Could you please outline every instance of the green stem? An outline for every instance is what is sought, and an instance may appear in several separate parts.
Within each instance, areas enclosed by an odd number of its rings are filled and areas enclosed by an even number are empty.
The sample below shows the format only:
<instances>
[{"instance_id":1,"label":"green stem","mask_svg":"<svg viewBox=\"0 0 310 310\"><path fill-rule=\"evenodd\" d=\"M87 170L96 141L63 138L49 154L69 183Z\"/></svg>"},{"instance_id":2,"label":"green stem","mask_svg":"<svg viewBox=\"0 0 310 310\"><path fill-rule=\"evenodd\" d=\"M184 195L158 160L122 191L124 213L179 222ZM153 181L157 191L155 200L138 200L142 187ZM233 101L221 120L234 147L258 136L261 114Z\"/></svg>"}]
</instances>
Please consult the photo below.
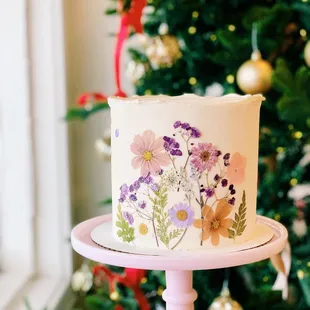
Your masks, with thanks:
<instances>
[{"instance_id":1,"label":"green stem","mask_svg":"<svg viewBox=\"0 0 310 310\"><path fill-rule=\"evenodd\" d=\"M173 250L177 247L184 237L186 233L187 229L188 228L186 228L183 233L179 240L178 241L178 242L170 249Z\"/></svg>"},{"instance_id":2,"label":"green stem","mask_svg":"<svg viewBox=\"0 0 310 310\"><path fill-rule=\"evenodd\" d=\"M152 223L155 236L157 247L159 247L159 244L157 235L154 221L154 213L153 211Z\"/></svg>"}]
</instances>

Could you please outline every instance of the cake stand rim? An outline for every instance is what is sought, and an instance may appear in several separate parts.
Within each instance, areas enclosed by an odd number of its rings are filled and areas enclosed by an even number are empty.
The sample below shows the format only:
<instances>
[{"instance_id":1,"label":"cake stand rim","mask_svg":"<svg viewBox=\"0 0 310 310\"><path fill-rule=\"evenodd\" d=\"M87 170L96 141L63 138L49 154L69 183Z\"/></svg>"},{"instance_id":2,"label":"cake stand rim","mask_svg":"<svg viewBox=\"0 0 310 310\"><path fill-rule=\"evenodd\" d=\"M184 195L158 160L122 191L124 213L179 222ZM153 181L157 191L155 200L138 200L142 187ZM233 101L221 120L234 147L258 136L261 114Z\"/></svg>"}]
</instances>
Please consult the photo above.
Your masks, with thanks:
<instances>
[{"instance_id":1,"label":"cake stand rim","mask_svg":"<svg viewBox=\"0 0 310 310\"><path fill-rule=\"evenodd\" d=\"M101 247L94 242L91 238L91 231L98 225L106 221L111 220L112 215L108 214L92 218L82 222L74 227L71 233L71 243L74 250L81 255L87 258L97 262L123 267L152 270L208 270L238 266L256 262L266 259L281 252L286 245L288 236L287 230L284 225L272 219L263 216L257 215L257 221L268 226L273 230L274 234L273 238L265 244L258 247L236 252L208 255L207 251L192 255L181 256L177 258L169 256L166 257L162 256L144 255L123 253Z\"/></svg>"}]
</instances>

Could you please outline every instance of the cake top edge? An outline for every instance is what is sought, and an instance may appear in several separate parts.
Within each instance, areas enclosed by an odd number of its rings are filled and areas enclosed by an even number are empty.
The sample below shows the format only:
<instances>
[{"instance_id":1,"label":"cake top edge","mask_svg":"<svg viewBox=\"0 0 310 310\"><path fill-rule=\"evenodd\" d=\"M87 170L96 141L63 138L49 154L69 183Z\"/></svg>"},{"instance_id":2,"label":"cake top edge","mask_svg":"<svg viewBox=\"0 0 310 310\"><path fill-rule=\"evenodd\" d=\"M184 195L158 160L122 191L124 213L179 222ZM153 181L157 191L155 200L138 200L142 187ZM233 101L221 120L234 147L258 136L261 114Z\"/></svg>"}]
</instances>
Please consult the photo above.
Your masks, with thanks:
<instances>
[{"instance_id":1,"label":"cake top edge","mask_svg":"<svg viewBox=\"0 0 310 310\"><path fill-rule=\"evenodd\" d=\"M204 96L200 96L193 94L186 94L178 96L158 95L140 96L136 95L129 97L125 98L116 96L112 96L108 98L108 102L110 106L116 104L120 103L139 104L147 104L180 103L195 103L209 104L230 103L243 103L255 101L260 102L266 99L261 94L249 95L230 94L218 97Z\"/></svg>"}]
</instances>

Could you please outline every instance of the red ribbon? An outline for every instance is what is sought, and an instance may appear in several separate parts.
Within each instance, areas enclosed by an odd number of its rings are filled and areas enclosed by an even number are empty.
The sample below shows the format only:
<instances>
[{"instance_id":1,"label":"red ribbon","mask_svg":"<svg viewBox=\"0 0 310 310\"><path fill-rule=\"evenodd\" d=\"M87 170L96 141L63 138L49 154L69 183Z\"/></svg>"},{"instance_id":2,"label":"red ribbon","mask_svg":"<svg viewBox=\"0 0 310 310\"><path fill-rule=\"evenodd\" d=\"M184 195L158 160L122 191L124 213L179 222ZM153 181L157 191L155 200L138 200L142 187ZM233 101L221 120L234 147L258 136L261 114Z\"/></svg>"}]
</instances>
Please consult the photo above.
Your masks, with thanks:
<instances>
[{"instance_id":1,"label":"red ribbon","mask_svg":"<svg viewBox=\"0 0 310 310\"><path fill-rule=\"evenodd\" d=\"M115 96L126 97L125 91L122 91L120 79L120 61L122 49L125 41L129 34L129 27L133 27L134 31L137 33L143 33L143 27L141 21L142 11L146 4L146 0L131 0L131 6L129 11L123 13L121 17L120 28L119 33L117 39L114 57L115 74L116 88L117 90Z\"/></svg>"},{"instance_id":2,"label":"red ribbon","mask_svg":"<svg viewBox=\"0 0 310 310\"><path fill-rule=\"evenodd\" d=\"M144 294L140 287L141 281L143 277L145 277L146 272L143 270L127 268L124 269L124 273L122 274L115 273L113 272L105 266L99 265L93 266L93 273L95 277L99 276L103 273L107 277L109 285L110 293L114 292L116 288L116 284L119 283L129 288L133 291L135 298L138 304L140 310L150 310L150 306L147 299ZM118 304L114 310L122 310L123 308Z\"/></svg>"}]
</instances>

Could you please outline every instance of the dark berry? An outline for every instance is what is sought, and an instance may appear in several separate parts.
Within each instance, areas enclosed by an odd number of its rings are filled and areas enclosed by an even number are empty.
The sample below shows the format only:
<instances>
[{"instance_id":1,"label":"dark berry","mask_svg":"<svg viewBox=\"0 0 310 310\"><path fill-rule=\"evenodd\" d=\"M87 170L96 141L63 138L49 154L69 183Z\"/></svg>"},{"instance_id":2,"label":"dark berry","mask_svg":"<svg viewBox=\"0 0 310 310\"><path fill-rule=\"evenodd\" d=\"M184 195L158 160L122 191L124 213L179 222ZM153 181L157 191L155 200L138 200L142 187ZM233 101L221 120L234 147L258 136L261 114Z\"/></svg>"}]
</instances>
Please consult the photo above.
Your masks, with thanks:
<instances>
[{"instance_id":1,"label":"dark berry","mask_svg":"<svg viewBox=\"0 0 310 310\"><path fill-rule=\"evenodd\" d=\"M223 157L224 160L229 160L230 157L230 153L226 153Z\"/></svg>"},{"instance_id":2,"label":"dark berry","mask_svg":"<svg viewBox=\"0 0 310 310\"><path fill-rule=\"evenodd\" d=\"M232 184L229 185L229 190L230 190L234 189L234 185Z\"/></svg>"},{"instance_id":3,"label":"dark berry","mask_svg":"<svg viewBox=\"0 0 310 310\"><path fill-rule=\"evenodd\" d=\"M221 184L224 188L225 187L229 184L228 183L227 179L222 179Z\"/></svg>"},{"instance_id":4,"label":"dark berry","mask_svg":"<svg viewBox=\"0 0 310 310\"><path fill-rule=\"evenodd\" d=\"M217 173L214 177L214 181L217 181L215 182L219 181L220 177Z\"/></svg>"},{"instance_id":5,"label":"dark berry","mask_svg":"<svg viewBox=\"0 0 310 310\"><path fill-rule=\"evenodd\" d=\"M230 191L231 195L234 195L236 193L235 189L233 189Z\"/></svg>"}]
</instances>

